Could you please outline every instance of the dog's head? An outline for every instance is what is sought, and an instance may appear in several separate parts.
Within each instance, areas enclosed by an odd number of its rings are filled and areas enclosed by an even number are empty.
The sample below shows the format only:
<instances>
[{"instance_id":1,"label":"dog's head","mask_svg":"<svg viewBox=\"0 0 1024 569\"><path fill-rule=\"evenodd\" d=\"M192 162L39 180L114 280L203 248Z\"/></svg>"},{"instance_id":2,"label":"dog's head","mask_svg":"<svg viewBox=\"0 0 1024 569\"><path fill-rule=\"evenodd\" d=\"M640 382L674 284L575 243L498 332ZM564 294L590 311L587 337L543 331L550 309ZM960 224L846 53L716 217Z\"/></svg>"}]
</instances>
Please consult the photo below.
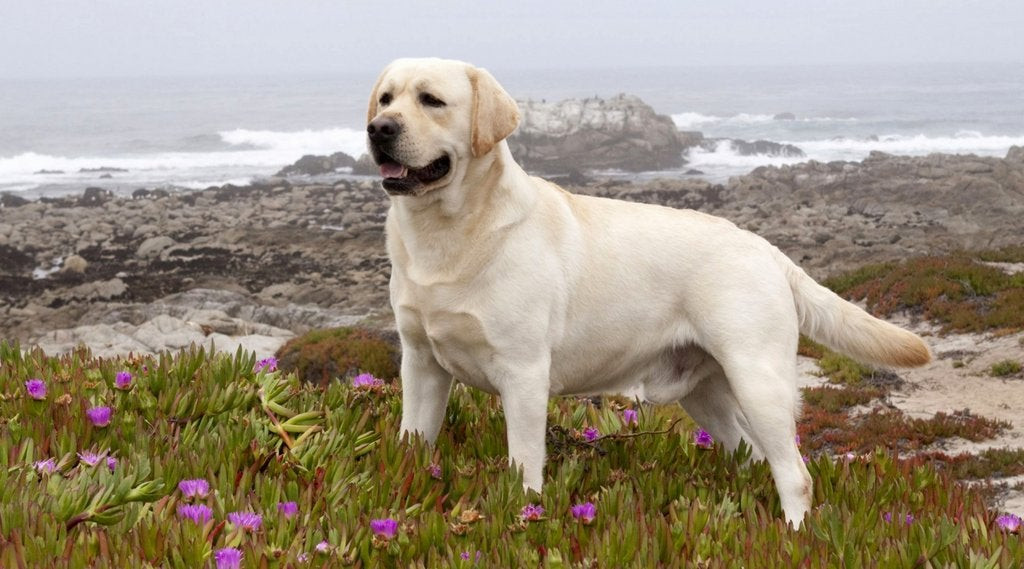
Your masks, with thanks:
<instances>
[{"instance_id":1,"label":"dog's head","mask_svg":"<svg viewBox=\"0 0 1024 569\"><path fill-rule=\"evenodd\" d=\"M490 152L496 144L513 132L518 125L519 115L516 103L487 71L462 62L436 59L399 59L387 66L378 79L371 94L368 111L368 146L374 160L379 165L385 190L392 195L419 195L445 186L455 179L461 179L469 162Z\"/></svg>"}]
</instances>

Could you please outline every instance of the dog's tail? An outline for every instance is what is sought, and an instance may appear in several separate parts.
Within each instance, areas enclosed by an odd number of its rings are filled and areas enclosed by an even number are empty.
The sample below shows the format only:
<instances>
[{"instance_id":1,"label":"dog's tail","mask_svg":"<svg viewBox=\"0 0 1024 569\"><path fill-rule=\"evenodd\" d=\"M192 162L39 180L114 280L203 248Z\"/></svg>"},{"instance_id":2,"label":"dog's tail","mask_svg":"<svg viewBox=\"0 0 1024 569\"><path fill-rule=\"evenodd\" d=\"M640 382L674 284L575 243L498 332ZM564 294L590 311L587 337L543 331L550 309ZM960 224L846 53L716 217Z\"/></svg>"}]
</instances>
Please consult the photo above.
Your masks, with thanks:
<instances>
[{"instance_id":1,"label":"dog's tail","mask_svg":"<svg viewBox=\"0 0 1024 569\"><path fill-rule=\"evenodd\" d=\"M915 367L924 365L931 360L931 352L923 340L917 335L873 316L816 282L779 250L775 249L776 258L786 274L794 296L801 332L812 339L867 364L895 367Z\"/></svg>"}]
</instances>

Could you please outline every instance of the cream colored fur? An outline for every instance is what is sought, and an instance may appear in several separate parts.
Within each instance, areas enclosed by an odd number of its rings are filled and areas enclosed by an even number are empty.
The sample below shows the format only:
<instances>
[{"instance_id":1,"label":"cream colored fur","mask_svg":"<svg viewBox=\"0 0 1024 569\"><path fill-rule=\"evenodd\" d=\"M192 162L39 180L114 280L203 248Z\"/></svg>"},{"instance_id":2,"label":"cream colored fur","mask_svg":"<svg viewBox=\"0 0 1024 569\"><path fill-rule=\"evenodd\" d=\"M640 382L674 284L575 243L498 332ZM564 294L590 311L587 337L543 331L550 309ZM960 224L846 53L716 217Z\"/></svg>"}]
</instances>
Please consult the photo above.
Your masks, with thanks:
<instances>
[{"instance_id":1,"label":"cream colored fur","mask_svg":"<svg viewBox=\"0 0 1024 569\"><path fill-rule=\"evenodd\" d=\"M569 194L552 183L529 175L516 164L503 139L514 130L519 116L514 102L488 72L454 60L396 60L384 70L371 95L369 119L387 116L403 127L394 157L408 167L421 168L447 153L453 165L448 175L411 195L392 197L387 222L387 248L392 262L391 299L402 343L403 433L418 432L431 442L438 436L453 379L499 395L505 412L510 458L523 469L525 486L538 490L542 488L547 404L550 395L636 392L657 403L680 402L690 415L729 449L743 439L753 447L755 458L769 461L787 520L798 524L810 507L811 481L795 442L799 395L795 381L796 347L800 332L868 363L903 366L922 365L931 355L919 337L874 318L817 284L769 242L722 219L698 212ZM424 106L418 96L426 91L447 103L439 108Z\"/></svg>"}]
</instances>

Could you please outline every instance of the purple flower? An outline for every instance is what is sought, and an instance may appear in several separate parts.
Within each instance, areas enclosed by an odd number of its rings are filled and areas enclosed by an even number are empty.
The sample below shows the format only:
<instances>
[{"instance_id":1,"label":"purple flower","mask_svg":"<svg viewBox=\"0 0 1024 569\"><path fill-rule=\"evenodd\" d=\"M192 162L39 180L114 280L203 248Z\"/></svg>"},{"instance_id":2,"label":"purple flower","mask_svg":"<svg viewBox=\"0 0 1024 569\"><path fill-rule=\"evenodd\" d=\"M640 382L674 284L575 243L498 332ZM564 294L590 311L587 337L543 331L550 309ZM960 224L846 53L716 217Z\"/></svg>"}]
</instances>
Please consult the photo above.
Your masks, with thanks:
<instances>
[{"instance_id":1,"label":"purple flower","mask_svg":"<svg viewBox=\"0 0 1024 569\"><path fill-rule=\"evenodd\" d=\"M252 531L256 531L260 528L262 521L262 517L258 514L251 512L232 512L227 515L229 522L238 527Z\"/></svg>"},{"instance_id":2,"label":"purple flower","mask_svg":"<svg viewBox=\"0 0 1024 569\"><path fill-rule=\"evenodd\" d=\"M132 380L132 375L127 371L121 371L116 374L115 379L115 384L117 388L122 390L127 389L130 387Z\"/></svg>"},{"instance_id":3,"label":"purple flower","mask_svg":"<svg viewBox=\"0 0 1024 569\"><path fill-rule=\"evenodd\" d=\"M440 465L436 463L432 463L428 466L428 470L432 478L437 479L442 479L442 469Z\"/></svg>"},{"instance_id":4,"label":"purple flower","mask_svg":"<svg viewBox=\"0 0 1024 569\"><path fill-rule=\"evenodd\" d=\"M592 442L596 440L600 437L600 432L597 428L593 427L588 427L584 429L583 434L584 439L589 442Z\"/></svg>"},{"instance_id":5,"label":"purple flower","mask_svg":"<svg viewBox=\"0 0 1024 569\"><path fill-rule=\"evenodd\" d=\"M190 520L198 525L204 525L212 516L212 510L207 506L203 504L179 504L177 510L179 518Z\"/></svg>"},{"instance_id":6,"label":"purple flower","mask_svg":"<svg viewBox=\"0 0 1024 569\"><path fill-rule=\"evenodd\" d=\"M34 378L25 382L26 389L29 396L36 400L41 400L45 399L47 391L46 384L42 379Z\"/></svg>"},{"instance_id":7,"label":"purple flower","mask_svg":"<svg viewBox=\"0 0 1024 569\"><path fill-rule=\"evenodd\" d=\"M465 551L460 554L460 558L465 561L467 561L470 559L470 555L468 551Z\"/></svg>"},{"instance_id":8,"label":"purple flower","mask_svg":"<svg viewBox=\"0 0 1024 569\"><path fill-rule=\"evenodd\" d=\"M242 557L242 551L236 548L224 548L217 551L214 556L217 569L239 569Z\"/></svg>"},{"instance_id":9,"label":"purple flower","mask_svg":"<svg viewBox=\"0 0 1024 569\"><path fill-rule=\"evenodd\" d=\"M90 451L83 452L79 452L78 456L81 462L91 467L96 465L104 458L104 454L100 454Z\"/></svg>"},{"instance_id":10,"label":"purple flower","mask_svg":"<svg viewBox=\"0 0 1024 569\"><path fill-rule=\"evenodd\" d=\"M269 358L262 359L257 362L254 368L254 373L258 373L262 371L272 372L277 370L278 362L275 357L267 357Z\"/></svg>"},{"instance_id":11,"label":"purple flower","mask_svg":"<svg viewBox=\"0 0 1024 569\"><path fill-rule=\"evenodd\" d=\"M370 523L370 528L374 535L383 537L387 539L393 538L397 532L398 524L396 520L389 518L382 519L373 519Z\"/></svg>"},{"instance_id":12,"label":"purple flower","mask_svg":"<svg viewBox=\"0 0 1024 569\"><path fill-rule=\"evenodd\" d=\"M206 497L210 490L209 483L204 479L190 479L179 481L178 488L182 493L185 498Z\"/></svg>"},{"instance_id":13,"label":"purple flower","mask_svg":"<svg viewBox=\"0 0 1024 569\"><path fill-rule=\"evenodd\" d=\"M638 424L638 412L634 409L625 409L623 412L623 420L626 425L633 424Z\"/></svg>"},{"instance_id":14,"label":"purple flower","mask_svg":"<svg viewBox=\"0 0 1024 569\"><path fill-rule=\"evenodd\" d=\"M571 507L571 513L573 517L581 521L585 524L590 524L596 516L596 506L591 502L586 502L584 503L578 504Z\"/></svg>"},{"instance_id":15,"label":"purple flower","mask_svg":"<svg viewBox=\"0 0 1024 569\"><path fill-rule=\"evenodd\" d=\"M714 444L713 438L708 432L703 429L699 429L694 435L694 442L697 447L704 449L709 449L713 448Z\"/></svg>"},{"instance_id":16,"label":"purple flower","mask_svg":"<svg viewBox=\"0 0 1024 569\"><path fill-rule=\"evenodd\" d=\"M300 563L306 563L309 559L309 554L304 552L297 554L296 560Z\"/></svg>"},{"instance_id":17,"label":"purple flower","mask_svg":"<svg viewBox=\"0 0 1024 569\"><path fill-rule=\"evenodd\" d=\"M57 470L57 465L55 459L51 458L47 458L47 459L35 462L34 466L37 472L47 474L51 474Z\"/></svg>"},{"instance_id":18,"label":"purple flower","mask_svg":"<svg viewBox=\"0 0 1024 569\"><path fill-rule=\"evenodd\" d=\"M325 540L319 542L315 547L316 551L320 553L327 553L330 547L329 543Z\"/></svg>"},{"instance_id":19,"label":"purple flower","mask_svg":"<svg viewBox=\"0 0 1024 569\"><path fill-rule=\"evenodd\" d=\"M287 519L289 519L298 513L298 509L297 503L293 501L283 502L277 504L278 511Z\"/></svg>"},{"instance_id":20,"label":"purple flower","mask_svg":"<svg viewBox=\"0 0 1024 569\"><path fill-rule=\"evenodd\" d=\"M105 406L100 406L87 409L86 414L95 427L104 427L110 424L112 413L112 408Z\"/></svg>"},{"instance_id":21,"label":"purple flower","mask_svg":"<svg viewBox=\"0 0 1024 569\"><path fill-rule=\"evenodd\" d=\"M370 388L383 386L384 382L380 379L375 377L369 373L363 373L354 377L352 381L353 386L359 388Z\"/></svg>"},{"instance_id":22,"label":"purple flower","mask_svg":"<svg viewBox=\"0 0 1024 569\"><path fill-rule=\"evenodd\" d=\"M541 505L536 505L531 503L521 509L521 518L527 521L536 521L541 519L545 511Z\"/></svg>"},{"instance_id":23,"label":"purple flower","mask_svg":"<svg viewBox=\"0 0 1024 569\"><path fill-rule=\"evenodd\" d=\"M1010 533L1017 533L1021 527L1022 519L1018 516L1014 514L1005 514L996 518L995 522L999 528Z\"/></svg>"},{"instance_id":24,"label":"purple flower","mask_svg":"<svg viewBox=\"0 0 1024 569\"><path fill-rule=\"evenodd\" d=\"M915 518L912 514L908 513L905 518L905 523L908 525L912 524L915 520Z\"/></svg>"},{"instance_id":25,"label":"purple flower","mask_svg":"<svg viewBox=\"0 0 1024 569\"><path fill-rule=\"evenodd\" d=\"M117 465L117 460L115 457L109 456L106 459L106 464L111 471L114 471Z\"/></svg>"},{"instance_id":26,"label":"purple flower","mask_svg":"<svg viewBox=\"0 0 1024 569\"><path fill-rule=\"evenodd\" d=\"M884 512L882 515L883 520L888 523L892 523L892 513L890 512Z\"/></svg>"}]
</instances>

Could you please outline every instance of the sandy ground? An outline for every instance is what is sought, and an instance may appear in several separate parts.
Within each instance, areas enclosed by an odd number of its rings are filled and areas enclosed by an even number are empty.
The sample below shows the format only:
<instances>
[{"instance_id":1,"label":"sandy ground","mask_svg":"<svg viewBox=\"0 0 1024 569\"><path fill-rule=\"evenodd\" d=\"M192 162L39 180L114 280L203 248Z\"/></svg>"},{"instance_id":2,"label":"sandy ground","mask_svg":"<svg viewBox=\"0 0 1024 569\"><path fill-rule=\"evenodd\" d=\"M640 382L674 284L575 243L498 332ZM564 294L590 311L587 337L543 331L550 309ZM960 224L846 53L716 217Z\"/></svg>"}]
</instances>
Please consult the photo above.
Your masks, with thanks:
<instances>
[{"instance_id":1,"label":"sandy ground","mask_svg":"<svg viewBox=\"0 0 1024 569\"><path fill-rule=\"evenodd\" d=\"M1009 359L1024 364L1024 333L1002 336L949 333L941 336L936 325L897 316L889 320L925 337L935 356L933 362L921 368L897 371L905 383L892 391L885 401L912 417L928 418L939 412L949 413L968 409L972 414L1010 422L1013 426L1000 437L977 443L958 438L946 440L933 449L952 454L964 452L977 453L989 448L1024 448L1024 374L1019 373L1006 377L993 377L990 372L992 364ZM1024 476L995 480L1008 486L1001 496L1003 510L1024 516L1024 491L1011 488L1024 481ZM801 387L821 385L826 382L817 375L818 369L814 359L800 357L799 367Z\"/></svg>"}]
</instances>

